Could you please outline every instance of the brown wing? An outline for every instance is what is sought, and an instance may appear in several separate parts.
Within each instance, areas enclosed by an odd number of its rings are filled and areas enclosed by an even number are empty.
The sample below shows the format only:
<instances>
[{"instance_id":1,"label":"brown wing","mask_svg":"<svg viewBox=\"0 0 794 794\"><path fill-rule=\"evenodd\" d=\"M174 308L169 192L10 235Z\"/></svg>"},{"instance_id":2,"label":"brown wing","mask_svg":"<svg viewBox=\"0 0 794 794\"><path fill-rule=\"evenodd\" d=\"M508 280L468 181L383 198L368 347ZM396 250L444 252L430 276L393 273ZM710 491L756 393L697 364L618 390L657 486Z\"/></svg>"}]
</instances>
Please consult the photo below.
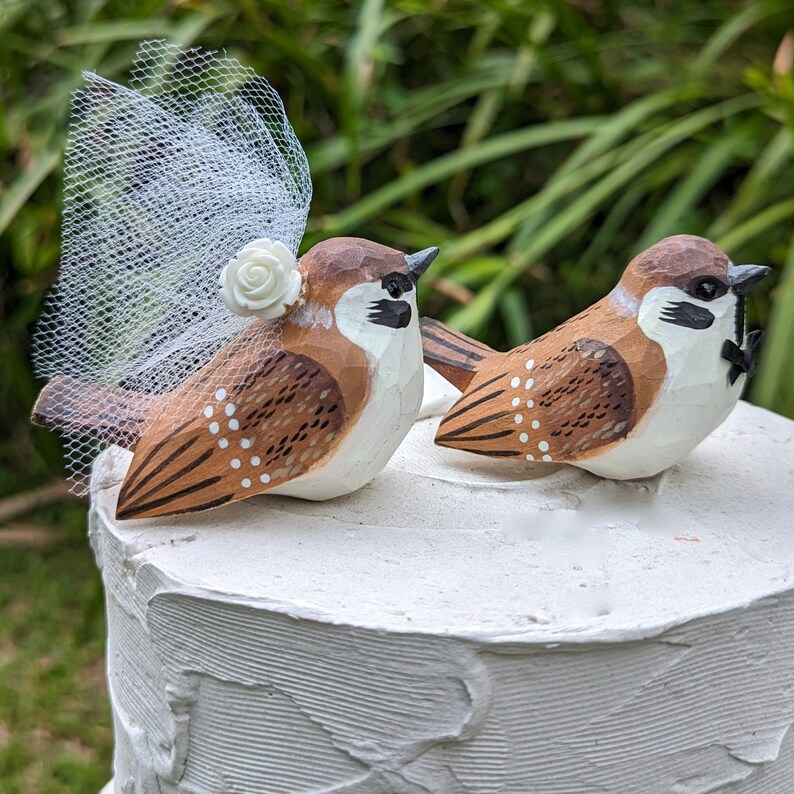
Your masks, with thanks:
<instances>
[{"instance_id":1,"label":"brown wing","mask_svg":"<svg viewBox=\"0 0 794 794\"><path fill-rule=\"evenodd\" d=\"M169 416L151 426L140 440L119 496L117 517L123 519L161 516L206 509L261 493L306 472L319 463L345 429L347 412L337 383L325 368L309 357L282 351L264 360L259 370L248 374L244 381L226 389L218 389L210 400L196 407L195 415L175 429Z\"/></svg>"},{"instance_id":2,"label":"brown wing","mask_svg":"<svg viewBox=\"0 0 794 794\"><path fill-rule=\"evenodd\" d=\"M440 423L435 440L437 444L485 455L549 461L572 461L589 456L606 445L626 436L634 425L635 394L629 367L613 347L593 339L581 339L561 349L547 343L526 345L498 358L472 382L471 386Z\"/></svg>"}]
</instances>

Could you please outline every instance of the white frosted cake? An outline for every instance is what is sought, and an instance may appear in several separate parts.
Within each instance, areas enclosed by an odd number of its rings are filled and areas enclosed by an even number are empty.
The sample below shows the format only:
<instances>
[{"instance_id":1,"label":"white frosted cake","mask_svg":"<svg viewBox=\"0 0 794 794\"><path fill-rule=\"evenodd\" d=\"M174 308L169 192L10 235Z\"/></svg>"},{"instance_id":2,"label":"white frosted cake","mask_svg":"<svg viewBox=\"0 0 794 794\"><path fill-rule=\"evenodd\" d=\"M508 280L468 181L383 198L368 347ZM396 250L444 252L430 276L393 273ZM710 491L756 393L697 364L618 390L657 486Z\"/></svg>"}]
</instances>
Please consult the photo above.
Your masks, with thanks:
<instances>
[{"instance_id":1,"label":"white frosted cake","mask_svg":"<svg viewBox=\"0 0 794 794\"><path fill-rule=\"evenodd\" d=\"M424 414L387 468L369 485L351 496L319 504L266 495L202 514L157 520L117 521L112 516L127 457L108 452L97 461L92 489L91 535L107 590L109 679L116 734L115 777L106 790L120 794L348 792L358 794L535 794L579 792L791 794L794 789L794 512L794 423L745 403L681 464L647 481L610 482L574 468L497 461L432 447L434 428L451 399L431 372Z\"/></svg>"}]
</instances>

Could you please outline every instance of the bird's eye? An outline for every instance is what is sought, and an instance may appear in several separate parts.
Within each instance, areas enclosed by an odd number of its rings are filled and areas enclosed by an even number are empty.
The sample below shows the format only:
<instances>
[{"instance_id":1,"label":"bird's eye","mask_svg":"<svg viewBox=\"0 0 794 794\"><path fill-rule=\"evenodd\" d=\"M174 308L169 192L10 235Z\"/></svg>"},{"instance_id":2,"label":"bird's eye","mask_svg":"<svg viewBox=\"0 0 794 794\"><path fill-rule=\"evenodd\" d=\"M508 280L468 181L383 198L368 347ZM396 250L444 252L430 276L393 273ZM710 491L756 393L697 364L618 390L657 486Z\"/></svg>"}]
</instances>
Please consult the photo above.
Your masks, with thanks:
<instances>
[{"instance_id":1,"label":"bird's eye","mask_svg":"<svg viewBox=\"0 0 794 794\"><path fill-rule=\"evenodd\" d=\"M391 298L395 299L399 299L407 292L411 291L414 285L412 279L407 274L396 271L383 277L381 283L382 289L386 290Z\"/></svg>"},{"instance_id":2,"label":"bird's eye","mask_svg":"<svg viewBox=\"0 0 794 794\"><path fill-rule=\"evenodd\" d=\"M690 287L691 294L696 298L705 302L709 302L723 295L727 292L727 286L717 278L711 277L696 280Z\"/></svg>"}]
</instances>

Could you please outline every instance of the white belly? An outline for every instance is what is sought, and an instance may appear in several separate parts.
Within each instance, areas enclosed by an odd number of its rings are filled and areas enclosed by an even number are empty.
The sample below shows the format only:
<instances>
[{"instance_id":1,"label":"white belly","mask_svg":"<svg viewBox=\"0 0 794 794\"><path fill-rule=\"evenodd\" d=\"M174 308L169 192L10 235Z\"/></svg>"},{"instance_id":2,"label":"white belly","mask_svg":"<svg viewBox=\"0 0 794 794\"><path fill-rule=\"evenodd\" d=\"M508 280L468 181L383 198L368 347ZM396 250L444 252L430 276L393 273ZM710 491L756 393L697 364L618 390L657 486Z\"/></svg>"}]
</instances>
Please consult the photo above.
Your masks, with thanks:
<instances>
[{"instance_id":1,"label":"white belly","mask_svg":"<svg viewBox=\"0 0 794 794\"><path fill-rule=\"evenodd\" d=\"M423 373L421 340L418 324L413 321L409 329L377 329L383 343L383 334L390 334L387 344L380 344L377 353L367 352L372 364L370 398L355 424L348 432L329 458L325 459L317 469L273 489L267 493L293 496L316 501L329 499L352 492L366 484L382 470L417 419L423 396Z\"/></svg>"},{"instance_id":2,"label":"white belly","mask_svg":"<svg viewBox=\"0 0 794 794\"><path fill-rule=\"evenodd\" d=\"M651 476L683 459L695 446L725 420L740 396L745 379L743 374L731 387L728 380L729 363L720 356L724 340L734 338L735 298L729 294L706 305L716 318L711 327L701 330L685 328L658 320L662 306L668 301L681 299L681 292L670 292L673 288L657 288L647 294L639 311L638 323L647 336L660 343L666 359L667 375L655 402L627 437L603 453L575 464L598 475L615 479L627 479Z\"/></svg>"}]
</instances>

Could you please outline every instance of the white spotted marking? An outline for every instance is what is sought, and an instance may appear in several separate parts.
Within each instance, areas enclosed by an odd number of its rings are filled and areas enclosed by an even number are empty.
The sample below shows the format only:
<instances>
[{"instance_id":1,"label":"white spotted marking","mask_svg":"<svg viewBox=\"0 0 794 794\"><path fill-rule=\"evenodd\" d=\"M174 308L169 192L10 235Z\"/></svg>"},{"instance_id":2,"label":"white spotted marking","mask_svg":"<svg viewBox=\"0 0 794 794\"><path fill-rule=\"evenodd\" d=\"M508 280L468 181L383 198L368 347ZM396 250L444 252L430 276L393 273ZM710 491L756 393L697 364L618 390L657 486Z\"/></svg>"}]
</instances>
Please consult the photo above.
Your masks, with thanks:
<instances>
[{"instance_id":1,"label":"white spotted marking","mask_svg":"<svg viewBox=\"0 0 794 794\"><path fill-rule=\"evenodd\" d=\"M249 488L251 485L251 480L247 478L243 478L241 482L241 486L244 488Z\"/></svg>"},{"instance_id":2,"label":"white spotted marking","mask_svg":"<svg viewBox=\"0 0 794 794\"><path fill-rule=\"evenodd\" d=\"M220 428L218 422L211 422L209 426L209 430L211 434L216 434L218 433Z\"/></svg>"},{"instance_id":3,"label":"white spotted marking","mask_svg":"<svg viewBox=\"0 0 794 794\"><path fill-rule=\"evenodd\" d=\"M251 440L247 438L244 438L240 440L240 446L245 449L246 449L250 448L252 444Z\"/></svg>"},{"instance_id":4,"label":"white spotted marking","mask_svg":"<svg viewBox=\"0 0 794 794\"><path fill-rule=\"evenodd\" d=\"M534 455L530 454L526 454L526 456L525 457L527 461L534 461Z\"/></svg>"},{"instance_id":5,"label":"white spotted marking","mask_svg":"<svg viewBox=\"0 0 794 794\"><path fill-rule=\"evenodd\" d=\"M330 390L326 389L320 392L320 399L325 399L328 395L330 392Z\"/></svg>"},{"instance_id":6,"label":"white spotted marking","mask_svg":"<svg viewBox=\"0 0 794 794\"><path fill-rule=\"evenodd\" d=\"M253 466L257 466L260 464L261 460L259 456L255 456L251 457L250 462Z\"/></svg>"},{"instance_id":7,"label":"white spotted marking","mask_svg":"<svg viewBox=\"0 0 794 794\"><path fill-rule=\"evenodd\" d=\"M535 362L534 363L534 359L530 359L526 362L526 366L525 364L527 370L531 370L534 366Z\"/></svg>"},{"instance_id":8,"label":"white spotted marking","mask_svg":"<svg viewBox=\"0 0 794 794\"><path fill-rule=\"evenodd\" d=\"M549 447L549 445L547 441L543 441L539 442L538 447L542 452L544 452L548 451Z\"/></svg>"},{"instance_id":9,"label":"white spotted marking","mask_svg":"<svg viewBox=\"0 0 794 794\"><path fill-rule=\"evenodd\" d=\"M213 410L212 406L208 405L203 410L204 416L207 418L211 418L213 414Z\"/></svg>"},{"instance_id":10,"label":"white spotted marking","mask_svg":"<svg viewBox=\"0 0 794 794\"><path fill-rule=\"evenodd\" d=\"M545 462L550 462L552 461L552 457L550 455L546 454L545 453L542 457L542 460Z\"/></svg>"},{"instance_id":11,"label":"white spotted marking","mask_svg":"<svg viewBox=\"0 0 794 794\"><path fill-rule=\"evenodd\" d=\"M241 465L241 461L237 458L233 458L230 462L230 466L234 469L238 469Z\"/></svg>"},{"instance_id":12,"label":"white spotted marking","mask_svg":"<svg viewBox=\"0 0 794 794\"><path fill-rule=\"evenodd\" d=\"M220 438L218 442L219 448L223 449L227 448L229 443L227 439L225 438Z\"/></svg>"},{"instance_id":13,"label":"white spotted marking","mask_svg":"<svg viewBox=\"0 0 794 794\"><path fill-rule=\"evenodd\" d=\"M528 434L524 433L520 433L519 439L522 443L526 443L528 440Z\"/></svg>"},{"instance_id":14,"label":"white spotted marking","mask_svg":"<svg viewBox=\"0 0 794 794\"><path fill-rule=\"evenodd\" d=\"M526 404L527 408L531 408L530 409L534 407L534 400L530 399L526 401Z\"/></svg>"},{"instance_id":15,"label":"white spotted marking","mask_svg":"<svg viewBox=\"0 0 794 794\"><path fill-rule=\"evenodd\" d=\"M235 430L239 429L239 421L236 419L231 419L228 424L230 430Z\"/></svg>"},{"instance_id":16,"label":"white spotted marking","mask_svg":"<svg viewBox=\"0 0 794 794\"><path fill-rule=\"evenodd\" d=\"M221 400L225 399L226 395L227 394L225 389L221 388L215 392L215 399L220 401Z\"/></svg>"},{"instance_id":17,"label":"white spotted marking","mask_svg":"<svg viewBox=\"0 0 794 794\"><path fill-rule=\"evenodd\" d=\"M513 388L517 388L521 382L519 377L515 376L511 381L511 385Z\"/></svg>"},{"instance_id":18,"label":"white spotted marking","mask_svg":"<svg viewBox=\"0 0 794 794\"><path fill-rule=\"evenodd\" d=\"M520 414L516 414L514 418L516 424L521 424L523 420L523 416Z\"/></svg>"},{"instance_id":19,"label":"white spotted marking","mask_svg":"<svg viewBox=\"0 0 794 794\"><path fill-rule=\"evenodd\" d=\"M227 416L231 416L235 413L236 408L235 404L231 403L230 403L225 406L225 413Z\"/></svg>"},{"instance_id":20,"label":"white spotted marking","mask_svg":"<svg viewBox=\"0 0 794 794\"><path fill-rule=\"evenodd\" d=\"M520 403L521 402L520 398L517 397L512 400L512 405L513 407L517 407Z\"/></svg>"},{"instance_id":21,"label":"white spotted marking","mask_svg":"<svg viewBox=\"0 0 794 794\"><path fill-rule=\"evenodd\" d=\"M534 379L532 378L528 378L525 383L525 389L530 389L534 384Z\"/></svg>"},{"instance_id":22,"label":"white spotted marking","mask_svg":"<svg viewBox=\"0 0 794 794\"><path fill-rule=\"evenodd\" d=\"M270 475L266 473L264 473L259 476L260 482L267 484L266 483L270 482Z\"/></svg>"},{"instance_id":23,"label":"white spotted marking","mask_svg":"<svg viewBox=\"0 0 794 794\"><path fill-rule=\"evenodd\" d=\"M533 420L531 424L531 426L533 429L537 429L540 427L540 423L539 420Z\"/></svg>"}]
</instances>

